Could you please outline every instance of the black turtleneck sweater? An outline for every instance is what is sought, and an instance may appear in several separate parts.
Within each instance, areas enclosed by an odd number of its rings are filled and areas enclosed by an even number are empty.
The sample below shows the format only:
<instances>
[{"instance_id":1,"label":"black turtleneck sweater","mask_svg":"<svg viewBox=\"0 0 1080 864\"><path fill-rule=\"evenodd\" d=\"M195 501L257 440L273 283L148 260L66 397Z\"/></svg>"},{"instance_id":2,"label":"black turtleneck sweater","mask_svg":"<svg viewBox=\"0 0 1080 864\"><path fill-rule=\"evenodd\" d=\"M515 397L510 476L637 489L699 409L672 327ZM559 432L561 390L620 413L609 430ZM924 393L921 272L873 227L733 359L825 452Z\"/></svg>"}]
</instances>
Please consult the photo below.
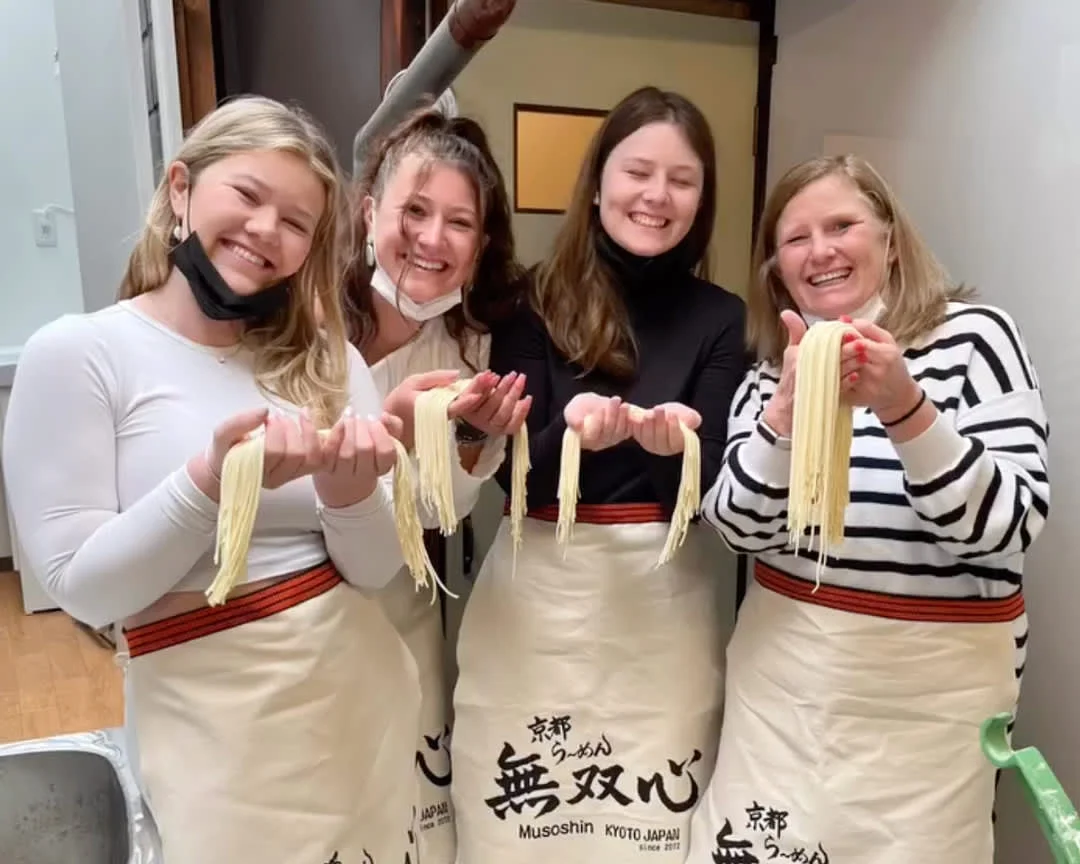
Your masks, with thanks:
<instances>
[{"instance_id":1,"label":"black turtleneck sweater","mask_svg":"<svg viewBox=\"0 0 1080 864\"><path fill-rule=\"evenodd\" d=\"M612 260L610 253L604 256L618 277L638 349L638 368L634 379L619 381L597 371L583 376L581 368L566 361L555 348L541 319L523 298L515 312L492 331L490 368L499 375L515 371L527 375L526 392L534 398L528 419L531 467L527 485L529 510L556 503L562 437L566 427L562 410L576 394L589 392L618 397L646 409L665 402L680 402L701 413L702 489L707 489L719 473L725 446L730 403L747 367L744 336L745 306L739 297L682 269L650 265L625 253ZM682 454L666 457L652 455L632 439L604 451L582 451L580 478L580 504L660 503L669 516L675 504L682 466ZM495 477L501 488L509 495L512 451L508 441L507 459Z\"/></svg>"}]
</instances>

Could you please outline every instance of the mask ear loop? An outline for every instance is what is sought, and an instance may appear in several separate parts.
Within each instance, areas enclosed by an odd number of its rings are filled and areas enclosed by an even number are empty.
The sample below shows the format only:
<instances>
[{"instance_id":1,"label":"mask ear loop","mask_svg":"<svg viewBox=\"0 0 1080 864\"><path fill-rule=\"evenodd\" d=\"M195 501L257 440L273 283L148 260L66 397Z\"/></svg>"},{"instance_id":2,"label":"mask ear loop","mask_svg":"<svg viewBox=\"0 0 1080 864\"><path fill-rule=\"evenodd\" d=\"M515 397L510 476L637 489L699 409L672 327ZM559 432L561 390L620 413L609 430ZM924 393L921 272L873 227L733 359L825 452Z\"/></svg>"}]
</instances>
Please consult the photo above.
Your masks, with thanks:
<instances>
[{"instance_id":1,"label":"mask ear loop","mask_svg":"<svg viewBox=\"0 0 1080 864\"><path fill-rule=\"evenodd\" d=\"M185 167L187 175L187 192L185 206L185 218L184 223L187 227L187 233L190 238L192 232L191 227L191 206L192 186L190 170Z\"/></svg>"},{"instance_id":2,"label":"mask ear loop","mask_svg":"<svg viewBox=\"0 0 1080 864\"><path fill-rule=\"evenodd\" d=\"M191 233L190 225L191 219L190 211L191 207L191 190L192 186L191 182L190 171L185 164L185 170L187 178L187 194L185 202L185 215L183 219L179 220L171 233L173 238L176 242L175 245L179 245L185 239L184 234L184 225L188 225L188 237Z\"/></svg>"}]
</instances>

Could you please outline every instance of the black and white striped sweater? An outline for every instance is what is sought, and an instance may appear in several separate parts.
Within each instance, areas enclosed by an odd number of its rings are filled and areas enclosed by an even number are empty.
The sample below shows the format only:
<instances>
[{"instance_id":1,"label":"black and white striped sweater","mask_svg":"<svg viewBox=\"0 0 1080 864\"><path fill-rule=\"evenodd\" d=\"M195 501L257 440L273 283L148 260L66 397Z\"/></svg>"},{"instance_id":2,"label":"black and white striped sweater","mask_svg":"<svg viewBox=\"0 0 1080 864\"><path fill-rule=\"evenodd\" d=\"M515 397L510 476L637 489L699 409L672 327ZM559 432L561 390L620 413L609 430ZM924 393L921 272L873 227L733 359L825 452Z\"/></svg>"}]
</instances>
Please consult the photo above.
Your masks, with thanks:
<instances>
[{"instance_id":1,"label":"black and white striped sweater","mask_svg":"<svg viewBox=\"0 0 1080 864\"><path fill-rule=\"evenodd\" d=\"M863 407L855 410L850 482L851 498L845 517L845 540L831 551L821 583L907 597L957 599L1008 597L1020 590L1024 553L1040 532L1048 515L1050 494L1047 470L1048 424L1036 374L1017 327L1004 311L985 305L949 303L945 323L904 352L908 368L941 413L930 429L907 443L893 444L875 415ZM817 543L808 551L804 539L796 556L789 547L786 529L790 442L777 439L759 420L763 407L778 386L779 369L761 362L751 369L732 402L728 441L722 470L703 500L703 515L731 547L796 578L814 581Z\"/></svg>"}]
</instances>

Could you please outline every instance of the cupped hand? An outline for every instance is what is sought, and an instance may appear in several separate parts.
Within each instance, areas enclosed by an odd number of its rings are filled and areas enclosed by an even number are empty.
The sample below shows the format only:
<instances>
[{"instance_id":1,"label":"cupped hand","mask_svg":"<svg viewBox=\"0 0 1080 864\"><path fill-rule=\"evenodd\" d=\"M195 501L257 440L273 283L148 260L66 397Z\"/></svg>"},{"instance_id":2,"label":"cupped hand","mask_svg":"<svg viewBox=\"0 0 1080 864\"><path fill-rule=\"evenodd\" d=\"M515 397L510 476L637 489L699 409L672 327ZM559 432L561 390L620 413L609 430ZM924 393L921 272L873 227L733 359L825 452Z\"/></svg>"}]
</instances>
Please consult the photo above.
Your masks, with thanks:
<instances>
[{"instance_id":1,"label":"cupped hand","mask_svg":"<svg viewBox=\"0 0 1080 864\"><path fill-rule=\"evenodd\" d=\"M383 406L384 412L397 418L401 425L401 435L397 436L408 449L412 449L414 437L414 421L416 400L420 393L440 387L448 386L457 382L460 377L460 371L452 369L447 369L415 374L407 377L384 398ZM471 406L480 402L488 390L495 385L490 381L477 383L474 379L469 386L455 401L463 400L466 406ZM451 417L454 412L448 411Z\"/></svg>"},{"instance_id":2,"label":"cupped hand","mask_svg":"<svg viewBox=\"0 0 1080 864\"><path fill-rule=\"evenodd\" d=\"M629 407L618 397L606 397L593 393L585 393L574 396L564 409L564 418L568 426L580 435L582 448L588 450L602 450L615 446L630 437Z\"/></svg>"},{"instance_id":3,"label":"cupped hand","mask_svg":"<svg viewBox=\"0 0 1080 864\"><path fill-rule=\"evenodd\" d=\"M685 424L691 430L699 429L702 418L698 412L680 403L671 402L658 405L650 409L631 409L629 415L631 436L648 452L662 456L676 455L684 450L684 439L679 423Z\"/></svg>"},{"instance_id":4,"label":"cupped hand","mask_svg":"<svg viewBox=\"0 0 1080 864\"><path fill-rule=\"evenodd\" d=\"M400 436L403 425L394 415L385 413L380 417L359 418L349 409L321 440L322 462L312 475L318 497L326 506L334 508L349 506L370 497L380 478L395 467L397 457L393 439Z\"/></svg>"},{"instance_id":5,"label":"cupped hand","mask_svg":"<svg viewBox=\"0 0 1080 864\"><path fill-rule=\"evenodd\" d=\"M495 386L487 389L485 396L463 408L460 403L468 391L451 404L449 413L492 437L515 435L525 421L532 403L532 397L524 394L526 382L525 375L512 372L500 378L489 372L480 374L493 376Z\"/></svg>"}]
</instances>

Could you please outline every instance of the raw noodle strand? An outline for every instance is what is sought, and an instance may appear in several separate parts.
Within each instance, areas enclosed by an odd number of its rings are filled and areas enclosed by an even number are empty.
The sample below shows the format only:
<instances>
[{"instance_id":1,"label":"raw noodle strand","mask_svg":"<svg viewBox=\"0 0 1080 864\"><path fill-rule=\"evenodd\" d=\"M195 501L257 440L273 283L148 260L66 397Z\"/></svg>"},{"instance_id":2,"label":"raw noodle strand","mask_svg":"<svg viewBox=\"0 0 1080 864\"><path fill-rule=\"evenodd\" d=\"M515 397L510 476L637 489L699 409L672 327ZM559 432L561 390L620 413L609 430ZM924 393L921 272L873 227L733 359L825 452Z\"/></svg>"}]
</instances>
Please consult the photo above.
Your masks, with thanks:
<instances>
[{"instance_id":1,"label":"raw noodle strand","mask_svg":"<svg viewBox=\"0 0 1080 864\"><path fill-rule=\"evenodd\" d=\"M579 496L579 483L581 444L580 434L568 426L563 435L560 462L560 472L558 480L558 518L556 528L556 540L563 548L564 557L571 541Z\"/></svg>"},{"instance_id":2,"label":"raw noodle strand","mask_svg":"<svg viewBox=\"0 0 1080 864\"><path fill-rule=\"evenodd\" d=\"M527 424L523 422L513 440L510 506L510 528L512 543L512 579L516 574L518 552L523 540L523 522L526 511L527 489L527 474L531 467L529 452L529 442Z\"/></svg>"},{"instance_id":3,"label":"raw noodle strand","mask_svg":"<svg viewBox=\"0 0 1080 864\"><path fill-rule=\"evenodd\" d=\"M414 409L414 439L418 466L420 498L423 504L436 513L441 533L447 537L456 530L458 522L453 494L452 465L452 442L453 434L448 416L449 405L467 388L469 381L463 380L445 387L433 388L418 394Z\"/></svg>"},{"instance_id":4,"label":"raw noodle strand","mask_svg":"<svg viewBox=\"0 0 1080 864\"><path fill-rule=\"evenodd\" d=\"M815 593L818 589L831 548L843 542L845 513L849 497L850 450L853 431L853 411L840 392L840 360L844 334L855 331L846 322L818 322L810 327L800 343L795 385L788 515L789 544L798 552L803 534L808 533L808 549L812 546L815 527L819 546L815 569Z\"/></svg>"},{"instance_id":5,"label":"raw noodle strand","mask_svg":"<svg viewBox=\"0 0 1080 864\"><path fill-rule=\"evenodd\" d=\"M681 476L674 509L665 543L656 563L657 569L669 562L685 541L691 521L700 512L701 490L701 456L700 439L696 432L680 421L679 426L684 442ZM555 540L566 549L572 539L577 505L580 495L579 483L581 450L581 436L568 426L563 435L558 490L559 509ZM647 412L638 406L628 404L628 411L633 418L640 419ZM585 419L586 425L592 420L591 416Z\"/></svg>"},{"instance_id":6,"label":"raw noodle strand","mask_svg":"<svg viewBox=\"0 0 1080 864\"><path fill-rule=\"evenodd\" d=\"M223 460L214 562L219 569L205 593L210 606L223 605L236 585L246 580L248 556L262 488L265 448L265 434L260 429L232 447ZM439 578L431 562L423 541L423 531L418 512L415 479L411 461L403 445L394 437L394 444L397 457L392 476L393 504L395 525L404 558L418 589L431 585L434 603L437 587L454 596ZM324 438L330 434L330 430L319 430L319 435Z\"/></svg>"}]
</instances>

